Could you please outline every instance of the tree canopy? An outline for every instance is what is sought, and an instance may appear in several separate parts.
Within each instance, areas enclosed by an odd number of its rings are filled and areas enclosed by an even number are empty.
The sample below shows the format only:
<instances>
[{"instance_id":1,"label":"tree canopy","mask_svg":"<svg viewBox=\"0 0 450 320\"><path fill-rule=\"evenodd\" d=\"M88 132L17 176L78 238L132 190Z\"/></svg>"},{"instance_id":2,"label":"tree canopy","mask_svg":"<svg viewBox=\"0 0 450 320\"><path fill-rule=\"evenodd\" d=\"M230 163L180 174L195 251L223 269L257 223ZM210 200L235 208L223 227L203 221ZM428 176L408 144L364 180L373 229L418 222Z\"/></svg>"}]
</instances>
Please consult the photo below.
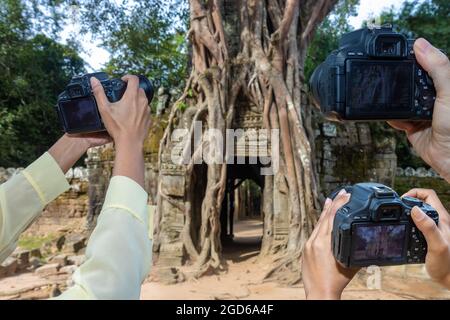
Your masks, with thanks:
<instances>
[{"instance_id":1,"label":"tree canopy","mask_svg":"<svg viewBox=\"0 0 450 320\"><path fill-rule=\"evenodd\" d=\"M113 76L134 73L144 74L159 84L171 89L183 88L188 75L189 48L187 38L189 8L187 0L170 0L162 2L155 0L28 0L0 0L0 166L24 166L48 148L61 133L53 107L59 94L74 74L85 72L88 65L78 55L83 51L82 43L88 36L100 40L101 46L109 52L111 57L103 69ZM443 0L405 1L400 10L389 9L381 14L381 21L393 23L399 31L405 32L411 37L424 37L448 53L450 49L449 23L450 2ZM330 52L337 47L340 36L352 29L347 19L357 13L359 0L339 0L331 13L320 26L308 49L304 72L307 80L318 63L323 61ZM424 164L411 154L403 134L398 134L399 164L416 166ZM65 27L73 22L80 26L79 31L62 44L61 34Z\"/></svg>"},{"instance_id":2,"label":"tree canopy","mask_svg":"<svg viewBox=\"0 0 450 320\"><path fill-rule=\"evenodd\" d=\"M112 75L122 75L126 73L144 74L158 84L173 88L183 88L183 81L187 76L187 43L185 36L187 29L188 6L187 1L179 0L160 1L152 0L116 1L100 0L79 0L70 2L72 6L77 6L79 19L82 34L89 34L93 37L100 40L103 47L112 55L106 66L106 71Z\"/></svg>"},{"instance_id":3,"label":"tree canopy","mask_svg":"<svg viewBox=\"0 0 450 320\"><path fill-rule=\"evenodd\" d=\"M40 28L33 22L37 13L33 8L23 2L11 0L0 0L0 137L0 166L24 166L32 161L49 147L62 134L54 107L57 96L65 87L72 75L84 71L84 63L77 53L76 48L61 44L41 32Z\"/></svg>"}]
</instances>

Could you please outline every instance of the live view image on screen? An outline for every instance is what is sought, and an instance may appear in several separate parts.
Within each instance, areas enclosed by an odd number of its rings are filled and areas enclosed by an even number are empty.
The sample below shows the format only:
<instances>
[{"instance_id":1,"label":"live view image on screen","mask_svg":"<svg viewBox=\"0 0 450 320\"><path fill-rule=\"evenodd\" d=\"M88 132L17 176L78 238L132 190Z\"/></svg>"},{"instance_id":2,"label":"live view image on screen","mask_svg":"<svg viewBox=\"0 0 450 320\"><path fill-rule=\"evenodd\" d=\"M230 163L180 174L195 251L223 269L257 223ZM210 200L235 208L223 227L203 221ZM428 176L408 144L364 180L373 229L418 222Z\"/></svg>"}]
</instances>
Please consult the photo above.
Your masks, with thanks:
<instances>
[{"instance_id":1,"label":"live view image on screen","mask_svg":"<svg viewBox=\"0 0 450 320\"><path fill-rule=\"evenodd\" d=\"M359 109L365 109L374 108L378 109L403 108L410 108L410 99L412 92L411 82L412 78L412 65L408 63L387 64L368 62L353 62L351 66L351 71L349 77L351 84L350 89L349 103L352 108Z\"/></svg>"},{"instance_id":2,"label":"live view image on screen","mask_svg":"<svg viewBox=\"0 0 450 320\"><path fill-rule=\"evenodd\" d=\"M93 99L89 97L90 98L84 98L63 102L62 111L65 113L67 124L70 128L89 127L97 125L98 119L95 103Z\"/></svg>"},{"instance_id":3,"label":"live view image on screen","mask_svg":"<svg viewBox=\"0 0 450 320\"><path fill-rule=\"evenodd\" d=\"M354 260L389 259L402 258L404 248L403 248L406 229L406 225L378 225L374 226L356 226L354 233L354 245L353 256Z\"/></svg>"}]
</instances>

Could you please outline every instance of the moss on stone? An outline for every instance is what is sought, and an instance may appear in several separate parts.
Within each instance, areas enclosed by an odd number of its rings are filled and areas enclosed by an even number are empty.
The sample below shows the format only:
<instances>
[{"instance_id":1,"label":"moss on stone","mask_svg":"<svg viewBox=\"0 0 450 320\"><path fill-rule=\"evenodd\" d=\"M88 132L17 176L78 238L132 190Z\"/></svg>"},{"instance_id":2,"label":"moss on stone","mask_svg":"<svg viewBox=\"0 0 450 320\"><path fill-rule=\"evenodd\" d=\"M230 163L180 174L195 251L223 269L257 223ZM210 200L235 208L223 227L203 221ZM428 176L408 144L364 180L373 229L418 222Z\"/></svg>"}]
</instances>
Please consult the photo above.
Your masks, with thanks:
<instances>
[{"instance_id":1,"label":"moss on stone","mask_svg":"<svg viewBox=\"0 0 450 320\"><path fill-rule=\"evenodd\" d=\"M149 135L146 140L144 144L144 149L145 153L158 153L159 149L160 140L161 140L164 134L165 129L167 125L167 117L166 115L164 116L159 118L155 117L152 117L152 127L150 130Z\"/></svg>"}]
</instances>

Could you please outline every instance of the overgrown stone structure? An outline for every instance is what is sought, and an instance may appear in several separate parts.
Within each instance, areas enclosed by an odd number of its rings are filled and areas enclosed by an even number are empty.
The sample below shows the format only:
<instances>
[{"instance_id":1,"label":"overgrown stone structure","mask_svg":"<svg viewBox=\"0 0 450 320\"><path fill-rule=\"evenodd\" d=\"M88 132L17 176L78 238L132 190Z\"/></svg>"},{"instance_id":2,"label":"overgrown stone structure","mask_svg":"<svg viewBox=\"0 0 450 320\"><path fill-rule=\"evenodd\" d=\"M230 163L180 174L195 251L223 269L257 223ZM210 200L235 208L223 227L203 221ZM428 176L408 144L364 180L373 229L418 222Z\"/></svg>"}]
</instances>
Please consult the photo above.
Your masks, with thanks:
<instances>
[{"instance_id":1,"label":"overgrown stone structure","mask_svg":"<svg viewBox=\"0 0 450 320\"><path fill-rule=\"evenodd\" d=\"M341 185L366 181L376 181L393 186L396 169L395 141L387 138L373 136L368 123L351 123L343 124L327 122L317 113L314 118L316 167L319 174L322 197ZM186 222L184 208L187 186L191 183L195 185L196 194L193 202L192 216L201 217L201 203L205 190L205 169L203 165L196 165L195 181L189 181L185 175L186 166L174 164L171 160L171 156L175 151L172 146L166 149L162 150L160 180L161 191L163 195L158 203L160 216L156 216L155 226L161 226L156 239L154 250L156 266L160 268L160 277L166 281L175 281L179 274L174 268L182 266L187 260L186 250L183 240L183 232L186 232ZM228 165L229 178L235 186L248 179L256 183L263 191L264 187L264 177L260 176L258 164L253 169L248 163L249 158L257 155L254 141L246 140L244 148L235 146L235 154L246 157L247 165ZM279 193L271 195L277 209L273 226L273 240L281 246L286 243L289 225L286 194L281 187ZM262 112L243 103L238 103L236 110L237 115L233 128L245 131L262 128ZM180 129L191 121L188 117L194 113L188 109L184 113L180 112ZM199 228L198 221L193 218L193 225L189 228ZM226 218L220 222L230 224ZM263 217L264 213L260 211L259 216ZM228 230L222 226L222 232ZM224 212L230 212L228 207ZM313 108L307 104L306 108ZM235 217L239 218L238 212Z\"/></svg>"}]
</instances>

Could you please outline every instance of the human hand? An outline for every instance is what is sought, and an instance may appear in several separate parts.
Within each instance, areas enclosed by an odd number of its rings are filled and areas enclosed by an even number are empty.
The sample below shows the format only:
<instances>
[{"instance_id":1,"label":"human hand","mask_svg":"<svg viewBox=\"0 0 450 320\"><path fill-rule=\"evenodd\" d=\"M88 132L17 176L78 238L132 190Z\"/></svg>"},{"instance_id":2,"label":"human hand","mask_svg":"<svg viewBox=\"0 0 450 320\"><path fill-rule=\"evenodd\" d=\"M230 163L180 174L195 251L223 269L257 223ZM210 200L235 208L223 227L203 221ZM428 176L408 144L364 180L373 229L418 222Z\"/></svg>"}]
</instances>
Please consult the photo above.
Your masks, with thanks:
<instances>
[{"instance_id":1,"label":"human hand","mask_svg":"<svg viewBox=\"0 0 450 320\"><path fill-rule=\"evenodd\" d=\"M450 64L449 60L444 53L434 47L424 39L420 38L415 41L414 47L415 55L418 62L429 74L433 80L437 94L434 106L434 111L432 123L420 121L419 122L407 121L389 121L388 123L394 128L405 131L409 140L421 158L431 166L445 179L450 183Z\"/></svg>"},{"instance_id":2,"label":"human hand","mask_svg":"<svg viewBox=\"0 0 450 320\"><path fill-rule=\"evenodd\" d=\"M412 189L402 196L416 197L427 203L437 210L439 217L439 223L438 225L420 209L418 207L414 207L411 214L413 220L417 227L424 235L427 242L428 250L425 263L427 271L432 279L450 289L450 216L433 190L425 189Z\"/></svg>"},{"instance_id":3,"label":"human hand","mask_svg":"<svg viewBox=\"0 0 450 320\"><path fill-rule=\"evenodd\" d=\"M110 135L106 132L94 132L96 133L76 134L67 134L68 137L82 145L86 152L88 148L94 147L101 146L106 144L112 142L112 139Z\"/></svg>"},{"instance_id":4,"label":"human hand","mask_svg":"<svg viewBox=\"0 0 450 320\"><path fill-rule=\"evenodd\" d=\"M58 164L63 172L66 173L82 156L89 148L102 145L111 142L111 137L106 133L92 133L90 134L82 134L72 135L66 134L61 137L48 151Z\"/></svg>"},{"instance_id":5,"label":"human hand","mask_svg":"<svg viewBox=\"0 0 450 320\"><path fill-rule=\"evenodd\" d=\"M150 109L148 105L149 102L143 89L139 88L139 77L128 75L121 78L127 82L127 88L123 96L119 102L112 103L108 101L101 83L95 77L91 78L91 86L105 127L115 143L116 155L113 176L124 176L128 177L144 187L144 169L143 146L145 138L147 137L150 126Z\"/></svg>"},{"instance_id":6,"label":"human hand","mask_svg":"<svg viewBox=\"0 0 450 320\"><path fill-rule=\"evenodd\" d=\"M334 200L327 199L319 220L315 228L307 242L304 249L302 264L302 274L305 291L307 299L340 299L343 290L355 275L359 269L351 268L346 268L340 264L333 256L331 235L333 227L334 218L337 210L348 202L351 195L343 189L338 194Z\"/></svg>"},{"instance_id":7,"label":"human hand","mask_svg":"<svg viewBox=\"0 0 450 320\"><path fill-rule=\"evenodd\" d=\"M127 83L127 88L121 100L114 103L110 103L99 80L94 77L90 78L92 90L96 99L99 111L106 129L115 142L117 148L123 145L133 144L142 147L144 140L147 136L150 125L150 109L148 105L148 100L143 89L139 88L139 77L131 75L127 75L121 78Z\"/></svg>"}]
</instances>

